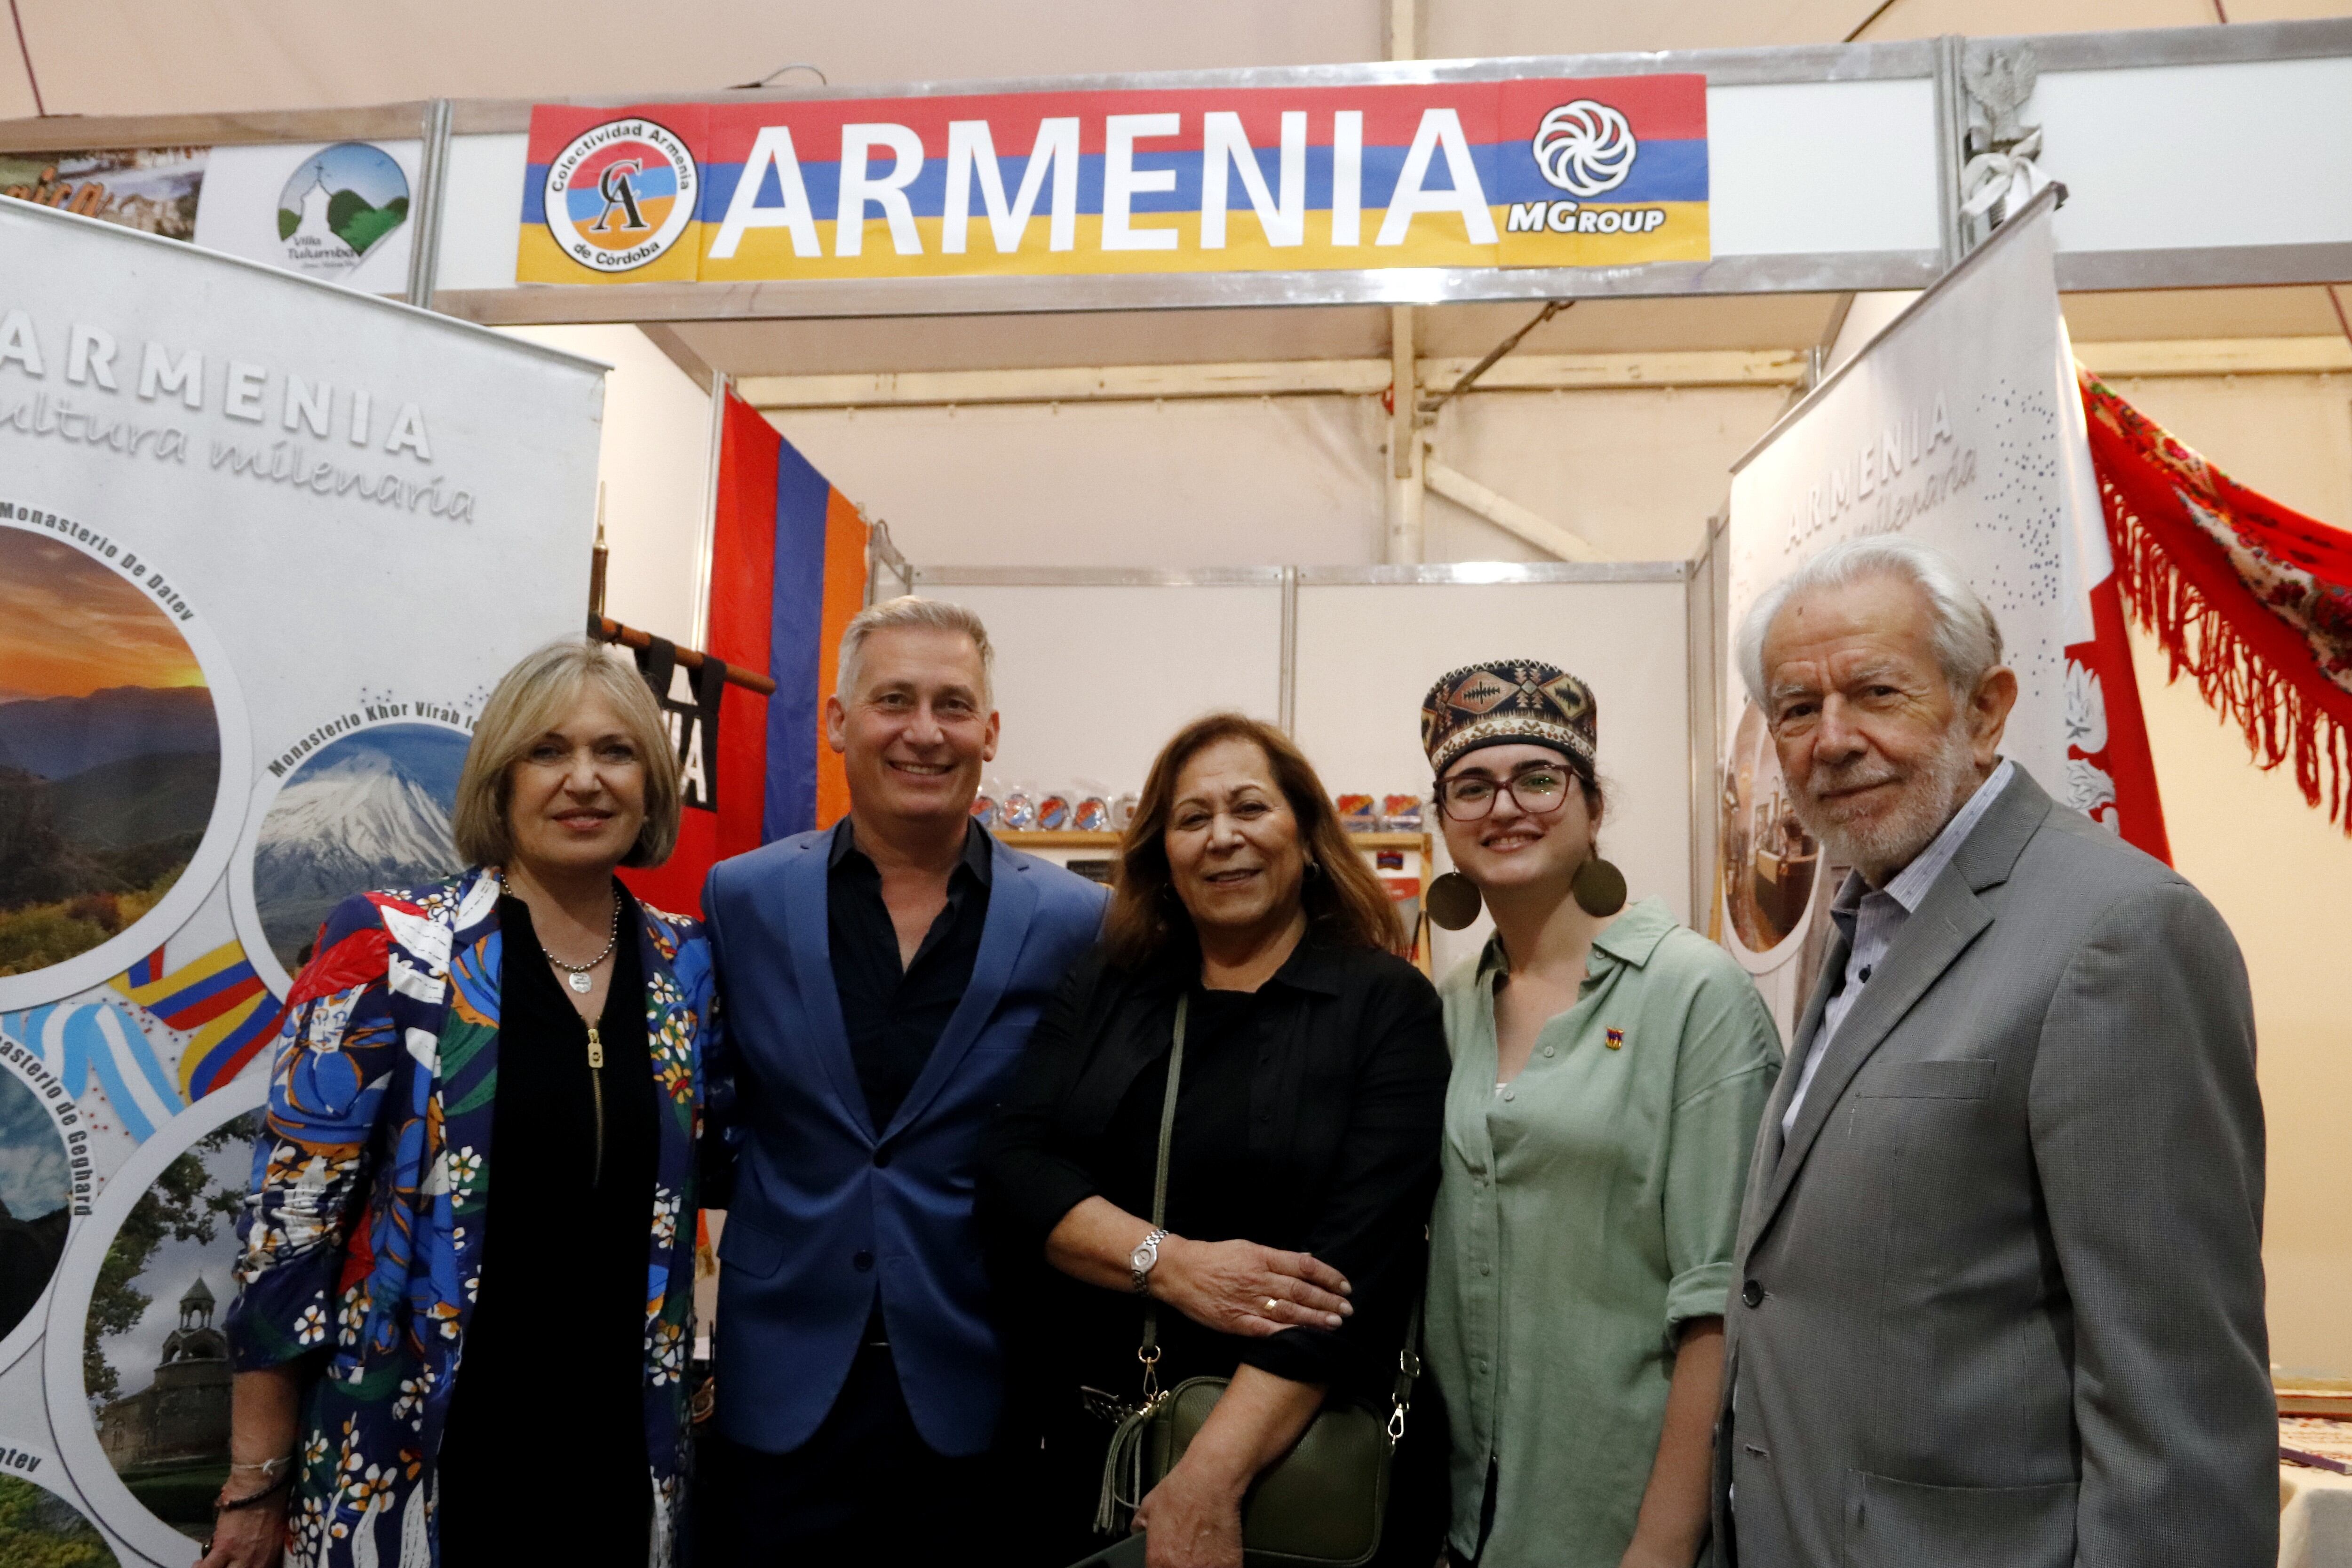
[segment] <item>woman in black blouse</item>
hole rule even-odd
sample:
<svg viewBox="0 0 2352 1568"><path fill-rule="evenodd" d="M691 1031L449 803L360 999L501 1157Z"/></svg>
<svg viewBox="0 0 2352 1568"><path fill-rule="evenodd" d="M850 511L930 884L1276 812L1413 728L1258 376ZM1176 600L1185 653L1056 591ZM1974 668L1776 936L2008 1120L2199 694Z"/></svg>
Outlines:
<svg viewBox="0 0 2352 1568"><path fill-rule="evenodd" d="M1240 1568L1242 1496L1292 1445L1327 1400L1385 1401L1422 1279L1448 1065L1437 999L1427 980L1392 951L1404 943L1391 901L1349 843L1310 763L1278 730L1236 714L1219 714L1181 731L1155 761L1122 847L1120 878L1103 947L1077 968L1042 1019L982 1162L981 1201L1005 1307L1009 1392L1004 1450L1027 1469L1031 1494L1008 1512L1033 1530L1020 1561L1065 1563L1105 1543L1090 1531L1117 1405L1138 1399L1144 1293L1160 1302L1159 1387L1202 1375L1231 1376L1231 1385L1184 1457L1138 1509L1153 1568ZM1380 1561L1427 1564L1438 1544L1411 1454L1400 1454ZM1162 1233L1150 1220L1175 1007L1190 996Z"/></svg>

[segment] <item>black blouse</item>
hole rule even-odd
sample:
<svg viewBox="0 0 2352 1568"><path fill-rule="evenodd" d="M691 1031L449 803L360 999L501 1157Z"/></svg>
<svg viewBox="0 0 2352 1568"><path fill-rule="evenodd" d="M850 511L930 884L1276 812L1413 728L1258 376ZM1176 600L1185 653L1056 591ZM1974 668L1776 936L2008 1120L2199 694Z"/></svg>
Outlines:
<svg viewBox="0 0 2352 1568"><path fill-rule="evenodd" d="M1355 1312L1337 1331L1295 1327L1264 1339L1218 1335L1162 1307L1160 1385L1197 1375L1229 1375L1241 1363L1360 1399L1384 1396L1425 1267L1425 1226L1436 1186L1448 1059L1437 996L1413 966L1385 952L1330 946L1309 939L1256 994L1207 993L1198 987L1196 956L1135 976L1108 966L1098 954L1080 963L1042 1017L982 1156L979 1208L998 1283L1015 1386L1058 1405L1063 1391L1087 1385L1132 1399L1144 1302L1129 1293L1080 1284L1044 1262L1045 1239L1076 1205L1095 1194L1138 1216L1149 1216L1176 997L1192 986L1169 1184L1168 1228L1195 1241L1239 1239L1314 1254L1349 1279Z"/></svg>
<svg viewBox="0 0 2352 1568"><path fill-rule="evenodd" d="M526 904L500 899L499 1028L492 1118L495 1225L487 1235L476 1300L439 1458L441 1568L530 1560L641 1568L646 1558L651 1499L645 1427L645 1302L659 1114L650 1065L637 907L621 889L620 942L597 1033L604 1047L602 1169L583 1021L542 955ZM551 1483L562 1496L558 1507L521 1507L517 1500L546 1495Z"/></svg>

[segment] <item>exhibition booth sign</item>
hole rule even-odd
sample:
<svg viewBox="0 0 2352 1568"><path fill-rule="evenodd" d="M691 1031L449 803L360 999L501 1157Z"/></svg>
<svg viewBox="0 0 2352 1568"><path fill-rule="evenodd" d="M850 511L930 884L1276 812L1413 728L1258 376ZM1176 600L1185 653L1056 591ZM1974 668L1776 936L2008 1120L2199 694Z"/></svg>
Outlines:
<svg viewBox="0 0 2352 1568"><path fill-rule="evenodd" d="M71 1502L122 1562L191 1563L227 1465L229 1370L219 1324L236 1290L235 1216L248 1180L269 1047L294 974L330 907L358 889L428 884L460 868L448 821L471 730L493 684L523 652L579 626L590 558L604 367L326 282L41 205L0 202L0 1436L16 1477Z"/></svg>
<svg viewBox="0 0 2352 1568"><path fill-rule="evenodd" d="M1709 258L1706 83L1697 73L1589 79L1545 78L1448 83L1118 89L791 102L652 104L617 110L541 104L532 110L516 276L520 282L700 281L1436 268L1602 268Z"/></svg>

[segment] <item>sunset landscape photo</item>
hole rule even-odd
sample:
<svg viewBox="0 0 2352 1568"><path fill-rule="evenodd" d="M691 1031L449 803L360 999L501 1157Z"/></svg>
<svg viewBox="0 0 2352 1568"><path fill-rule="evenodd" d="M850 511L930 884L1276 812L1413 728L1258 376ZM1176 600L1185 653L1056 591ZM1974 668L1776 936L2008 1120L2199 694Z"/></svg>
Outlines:
<svg viewBox="0 0 2352 1568"><path fill-rule="evenodd" d="M31 973L87 952L131 924L167 892L192 860L212 811L218 785L220 745L211 694L193 651L169 616L109 566L53 536L0 524L0 976Z"/></svg>

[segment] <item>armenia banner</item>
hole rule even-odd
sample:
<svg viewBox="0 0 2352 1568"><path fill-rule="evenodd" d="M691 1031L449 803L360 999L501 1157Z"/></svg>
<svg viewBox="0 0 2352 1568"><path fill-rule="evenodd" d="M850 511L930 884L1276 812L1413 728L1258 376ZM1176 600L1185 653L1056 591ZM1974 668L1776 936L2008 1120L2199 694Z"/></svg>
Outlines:
<svg viewBox="0 0 2352 1568"><path fill-rule="evenodd" d="M1423 84L1097 90L898 99L533 109L520 217L518 281L561 283L1443 268L1602 267L1709 258L1706 80L1696 74Z"/></svg>

